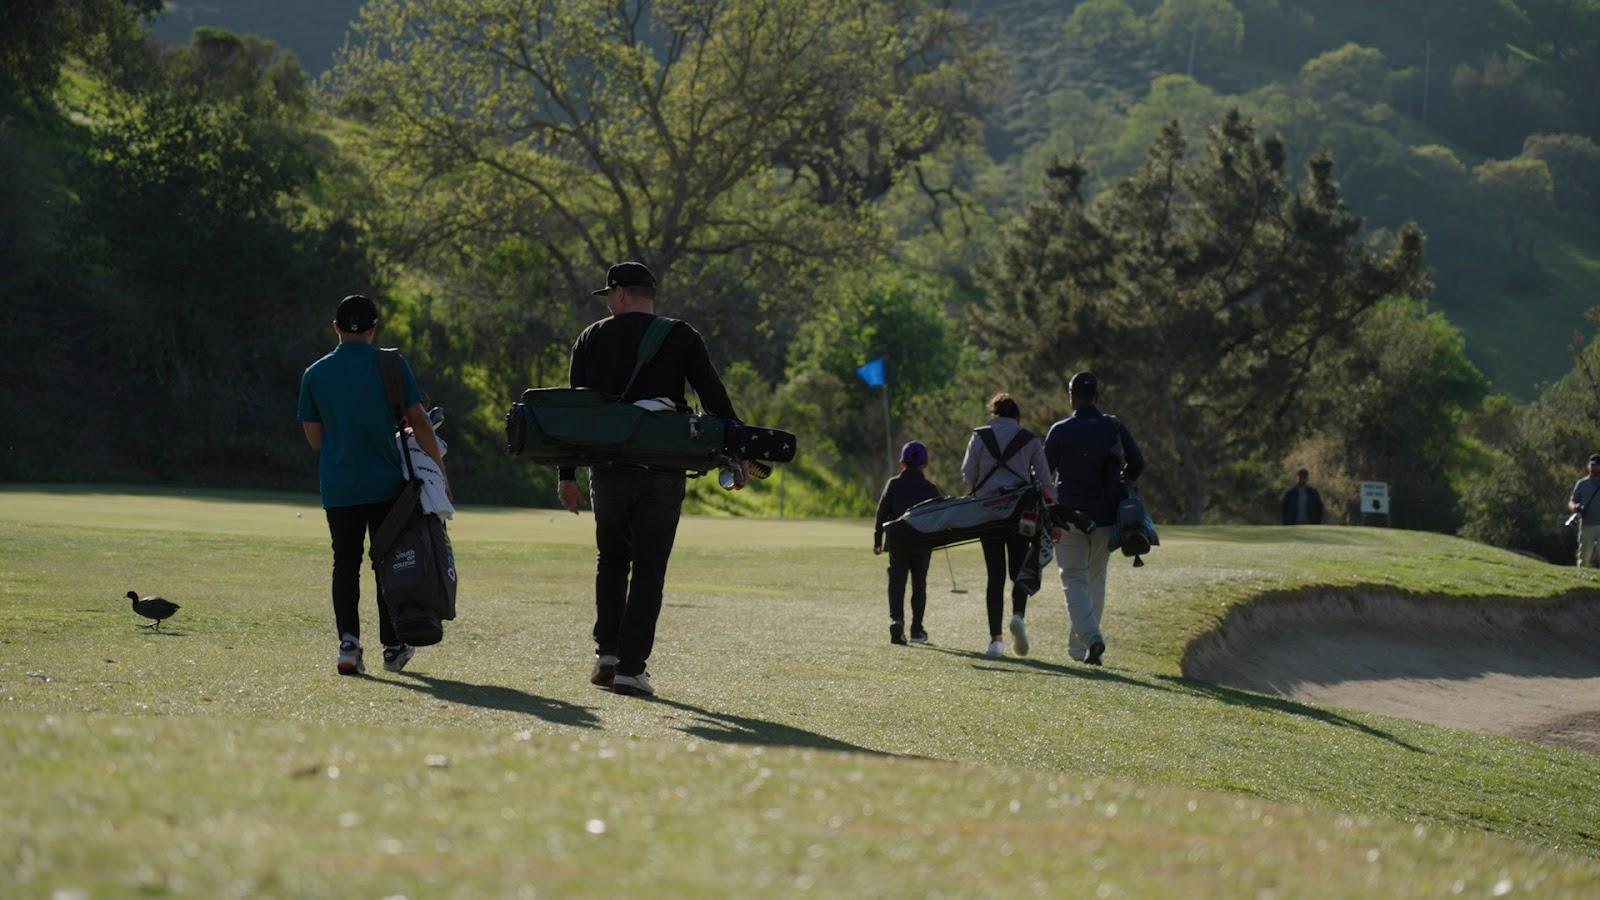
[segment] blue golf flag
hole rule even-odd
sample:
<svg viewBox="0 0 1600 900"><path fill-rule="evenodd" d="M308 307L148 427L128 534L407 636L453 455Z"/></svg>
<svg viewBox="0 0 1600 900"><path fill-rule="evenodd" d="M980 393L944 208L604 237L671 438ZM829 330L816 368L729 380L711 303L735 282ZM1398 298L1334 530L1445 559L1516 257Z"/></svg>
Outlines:
<svg viewBox="0 0 1600 900"><path fill-rule="evenodd" d="M864 364L855 370L868 387L875 387L884 385L886 380L885 373L885 360L882 356Z"/></svg>

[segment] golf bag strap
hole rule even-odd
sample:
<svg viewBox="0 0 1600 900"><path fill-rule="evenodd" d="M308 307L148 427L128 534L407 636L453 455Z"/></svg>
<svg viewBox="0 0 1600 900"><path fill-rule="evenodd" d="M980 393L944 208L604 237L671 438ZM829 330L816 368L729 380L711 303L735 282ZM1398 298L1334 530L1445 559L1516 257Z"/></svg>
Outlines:
<svg viewBox="0 0 1600 900"><path fill-rule="evenodd" d="M1020 429L1002 452L992 428L987 425L973 430L996 461L996 465L987 472L974 487L972 493L976 494L999 469L1004 468L1016 477L1024 478L1008 465L1008 461L1024 446L1034 438L1033 434L1025 429Z"/></svg>
<svg viewBox="0 0 1600 900"><path fill-rule="evenodd" d="M656 356L671 330L680 320L663 317L656 317L651 322L641 339L636 362L629 379L620 396L626 402L637 378L644 367Z"/></svg>
<svg viewBox="0 0 1600 900"><path fill-rule="evenodd" d="M408 480L415 482L417 478L404 433L405 409L402 386L401 356L398 350L393 348L384 348L377 351L379 367L391 413L396 429L404 462L409 476Z"/></svg>
<svg viewBox="0 0 1600 900"><path fill-rule="evenodd" d="M369 558L375 564L385 556L419 504L421 481L414 478L408 482L372 538L369 550Z"/></svg>

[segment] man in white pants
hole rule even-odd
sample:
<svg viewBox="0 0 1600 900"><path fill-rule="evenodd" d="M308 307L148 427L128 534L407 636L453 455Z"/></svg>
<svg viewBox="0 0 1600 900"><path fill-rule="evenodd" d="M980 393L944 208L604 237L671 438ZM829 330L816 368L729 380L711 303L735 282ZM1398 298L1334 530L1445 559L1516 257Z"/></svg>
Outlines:
<svg viewBox="0 0 1600 900"><path fill-rule="evenodd" d="M1600 541L1600 506L1594 503L1596 495L1600 493L1600 453L1589 455L1587 476L1576 483L1569 499L1569 510L1580 515L1580 523L1576 565L1580 567L1593 567L1596 563L1597 541Z"/></svg>
<svg viewBox="0 0 1600 900"><path fill-rule="evenodd" d="M1057 547L1057 557L1066 603L1072 624L1069 640L1069 656L1090 665L1101 665L1106 642L1099 626L1103 613L1111 528L1124 485L1138 478L1146 463L1129 430L1117 418L1101 413L1096 404L1099 383L1093 372L1079 372L1068 382L1073 414L1053 425L1045 439L1045 459L1058 481L1059 503L1068 509L1083 512L1092 518L1097 528L1088 534L1075 527L1066 533Z"/></svg>

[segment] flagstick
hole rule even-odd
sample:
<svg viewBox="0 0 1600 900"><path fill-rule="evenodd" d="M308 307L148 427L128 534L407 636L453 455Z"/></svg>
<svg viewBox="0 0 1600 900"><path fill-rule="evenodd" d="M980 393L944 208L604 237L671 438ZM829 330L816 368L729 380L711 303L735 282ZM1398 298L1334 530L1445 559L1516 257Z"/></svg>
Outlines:
<svg viewBox="0 0 1600 900"><path fill-rule="evenodd" d="M884 414L886 441L886 448L889 461L889 471L892 478L894 472L896 461L893 445L890 412L889 388L887 379L885 379L883 386Z"/></svg>

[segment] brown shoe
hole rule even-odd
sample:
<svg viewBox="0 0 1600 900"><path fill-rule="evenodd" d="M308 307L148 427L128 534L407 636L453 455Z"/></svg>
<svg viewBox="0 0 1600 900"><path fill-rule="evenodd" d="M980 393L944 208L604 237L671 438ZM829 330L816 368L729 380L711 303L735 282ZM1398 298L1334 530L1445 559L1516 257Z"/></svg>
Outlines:
<svg viewBox="0 0 1600 900"><path fill-rule="evenodd" d="M618 658L614 656L607 655L597 657L594 669L590 678L590 683L597 686L608 688L612 686L616 673Z"/></svg>

